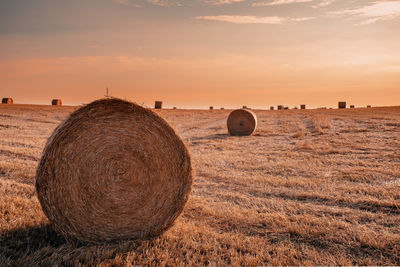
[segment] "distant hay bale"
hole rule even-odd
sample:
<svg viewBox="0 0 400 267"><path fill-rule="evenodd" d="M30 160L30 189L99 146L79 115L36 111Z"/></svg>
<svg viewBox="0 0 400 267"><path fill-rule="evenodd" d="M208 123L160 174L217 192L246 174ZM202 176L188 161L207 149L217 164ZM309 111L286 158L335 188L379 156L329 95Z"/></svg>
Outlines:
<svg viewBox="0 0 400 267"><path fill-rule="evenodd" d="M157 236L169 228L182 211L191 191L192 181L192 172L190 154L184 143L167 122L152 111L136 104L118 99L109 98L95 101L74 112L62 123L58 126L48 140L36 173L36 190L42 209L55 229L70 241L78 240L92 242L100 242L125 239L147 238Z"/></svg>
<svg viewBox="0 0 400 267"><path fill-rule="evenodd" d="M278 110L282 110L284 108L283 105L278 105L277 108Z"/></svg>
<svg viewBox="0 0 400 267"><path fill-rule="evenodd" d="M296 105L293 109L297 110L298 108Z"/></svg>
<svg viewBox="0 0 400 267"><path fill-rule="evenodd" d="M227 123L228 130L230 134L230 135L237 136L248 136L252 134L256 129L257 125L257 117L255 113L247 109L239 109L231 112L228 118Z"/></svg>
<svg viewBox="0 0 400 267"><path fill-rule="evenodd" d="M247 105L246 107L245 105L241 108L246 109L247 109Z"/></svg>
<svg viewBox="0 0 400 267"><path fill-rule="evenodd" d="M274 107L272 106L270 106L270 110L274 110Z"/></svg>
<svg viewBox="0 0 400 267"><path fill-rule="evenodd" d="M173 109L177 109L177 107L173 107Z"/></svg>
<svg viewBox="0 0 400 267"><path fill-rule="evenodd" d="M350 105L350 108L355 108L355 106L354 105Z"/></svg>
<svg viewBox="0 0 400 267"><path fill-rule="evenodd" d="M338 102L338 108L341 109L345 109L346 107L346 102L342 101L340 102Z"/></svg>
<svg viewBox="0 0 400 267"><path fill-rule="evenodd" d="M290 108L288 107L284 107L284 110L288 110Z"/></svg>
<svg viewBox="0 0 400 267"><path fill-rule="evenodd" d="M224 110L224 107L219 108L222 110Z"/></svg>
<svg viewBox="0 0 400 267"><path fill-rule="evenodd" d="M371 105L367 105L367 108L371 108Z"/></svg>
<svg viewBox="0 0 400 267"><path fill-rule="evenodd" d="M155 101L155 109L162 109L163 102L161 101Z"/></svg>
<svg viewBox="0 0 400 267"><path fill-rule="evenodd" d="M13 104L13 99L11 98L2 98L2 104Z"/></svg>
<svg viewBox="0 0 400 267"><path fill-rule="evenodd" d="M210 106L209 109L212 110L214 109L213 106Z"/></svg>
<svg viewBox="0 0 400 267"><path fill-rule="evenodd" d="M57 106L61 106L62 104L62 100L60 99L53 99L51 104Z"/></svg>
<svg viewBox="0 0 400 267"><path fill-rule="evenodd" d="M306 109L306 105L305 104L301 104L300 107L303 111L304 110Z"/></svg>

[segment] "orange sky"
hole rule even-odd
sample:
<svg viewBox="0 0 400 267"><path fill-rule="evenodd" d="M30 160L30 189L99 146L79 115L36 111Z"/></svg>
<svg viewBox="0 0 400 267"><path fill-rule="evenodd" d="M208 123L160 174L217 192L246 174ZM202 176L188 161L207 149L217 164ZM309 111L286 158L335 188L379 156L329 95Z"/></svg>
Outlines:
<svg viewBox="0 0 400 267"><path fill-rule="evenodd" d="M151 106L155 100L163 100L166 106L206 108L210 105L228 107L247 106L263 108L279 104L293 106L305 103L309 106L335 106L340 99L356 105L400 105L400 99L400 20L400 1L294 0L269 0L264 1L236 0L198 0L178 1L156 0L31 0L2 0L0 4L0 87L1 97L13 97L16 103L49 103L51 98L62 98L65 104L76 104L85 103L103 96L108 85L112 96L130 99Z"/></svg>

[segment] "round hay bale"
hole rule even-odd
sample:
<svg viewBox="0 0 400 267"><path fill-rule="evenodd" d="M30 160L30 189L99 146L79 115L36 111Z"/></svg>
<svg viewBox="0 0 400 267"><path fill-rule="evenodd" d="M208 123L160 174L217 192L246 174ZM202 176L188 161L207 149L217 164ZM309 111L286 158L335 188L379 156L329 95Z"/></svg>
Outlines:
<svg viewBox="0 0 400 267"><path fill-rule="evenodd" d="M117 99L101 99L93 102L75 111L61 124L57 127L47 142L36 173L36 190L42 209L55 229L70 241L78 240L98 243L99 242L127 239L148 238L158 236L170 227L182 211L191 191L192 181L192 171L190 154L184 143L167 122L152 111L130 102Z"/></svg>
<svg viewBox="0 0 400 267"><path fill-rule="evenodd" d="M227 123L228 130L230 134L230 135L239 136L248 136L252 134L256 129L257 125L257 117L254 112L248 109L239 109L231 112L228 118Z"/></svg>
<svg viewBox="0 0 400 267"><path fill-rule="evenodd" d="M53 99L51 103L53 106L61 106L62 104L62 100L60 99Z"/></svg>
<svg viewBox="0 0 400 267"><path fill-rule="evenodd" d="M344 101L340 101L342 102L338 102L338 108L341 109L345 109L346 107L346 102Z"/></svg>
<svg viewBox="0 0 400 267"><path fill-rule="evenodd" d="M11 98L2 98L2 104L13 104L13 99Z"/></svg>

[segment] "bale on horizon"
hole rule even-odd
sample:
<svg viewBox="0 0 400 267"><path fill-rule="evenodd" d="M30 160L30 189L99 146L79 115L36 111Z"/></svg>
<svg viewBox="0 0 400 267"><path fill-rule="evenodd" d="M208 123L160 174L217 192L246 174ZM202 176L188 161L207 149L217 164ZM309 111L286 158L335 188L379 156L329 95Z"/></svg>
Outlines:
<svg viewBox="0 0 400 267"><path fill-rule="evenodd" d="M188 199L192 185L192 171L190 155L187 147L167 122L151 110L130 102L112 98L95 101L75 111L56 128L48 140L36 172L36 188L38 199L45 214L56 231L63 235L66 239L73 242L78 240L96 243L127 239L145 239L157 236L170 228L183 209Z"/></svg>
<svg viewBox="0 0 400 267"><path fill-rule="evenodd" d="M210 106L209 109L212 110L214 109L213 106Z"/></svg>
<svg viewBox="0 0 400 267"><path fill-rule="evenodd" d="M6 98L2 98L2 104L13 104L13 99L8 97L4 97Z"/></svg>
<svg viewBox="0 0 400 267"><path fill-rule="evenodd" d="M350 108L355 108L355 106L354 105L350 105Z"/></svg>
<svg viewBox="0 0 400 267"><path fill-rule="evenodd" d="M256 130L257 126L257 117L255 113L250 110L246 109L239 109L231 112L227 120L227 125L229 134L235 136L248 136L250 135Z"/></svg>
<svg viewBox="0 0 400 267"><path fill-rule="evenodd" d="M161 101L155 101L155 109L162 109L163 102Z"/></svg>
<svg viewBox="0 0 400 267"><path fill-rule="evenodd" d="M282 110L284 108L283 105L278 105L277 108L278 110Z"/></svg>
<svg viewBox="0 0 400 267"><path fill-rule="evenodd" d="M341 109L346 109L346 102L345 101L341 101L339 102L338 103L338 108Z"/></svg>
<svg viewBox="0 0 400 267"><path fill-rule="evenodd" d="M53 105L57 106L61 106L62 104L62 100L60 99L53 99L51 103Z"/></svg>
<svg viewBox="0 0 400 267"><path fill-rule="evenodd" d="M304 110L306 109L306 105L305 104L301 104L300 107L303 111Z"/></svg>
<svg viewBox="0 0 400 267"><path fill-rule="evenodd" d="M274 110L274 107L272 106L270 106L270 110Z"/></svg>

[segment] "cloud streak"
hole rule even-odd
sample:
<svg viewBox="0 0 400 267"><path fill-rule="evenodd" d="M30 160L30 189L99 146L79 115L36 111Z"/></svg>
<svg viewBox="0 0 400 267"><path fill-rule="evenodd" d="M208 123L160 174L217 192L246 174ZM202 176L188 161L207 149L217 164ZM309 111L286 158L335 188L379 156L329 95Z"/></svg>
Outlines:
<svg viewBox="0 0 400 267"><path fill-rule="evenodd" d="M217 5L231 4L234 3L243 2L247 0L200 0L203 2L208 4Z"/></svg>
<svg viewBox="0 0 400 267"><path fill-rule="evenodd" d="M256 2L252 4L253 7L262 6L273 6L282 5L291 4L300 3L311 2L315 0L275 0L271 2Z"/></svg>
<svg viewBox="0 0 400 267"><path fill-rule="evenodd" d="M225 22L237 24L275 24L275 25L288 23L291 22L297 22L310 20L315 18L311 17L293 18L274 16L263 17L253 16L230 15L218 15L216 16L199 16L195 17L196 19L216 21L223 22Z"/></svg>
<svg viewBox="0 0 400 267"><path fill-rule="evenodd" d="M365 25L374 23L379 21L390 20L400 17L400 1L377 1L367 6L362 7L353 9L348 9L340 11L330 12L331 15L340 16L353 16L364 19L357 25Z"/></svg>
<svg viewBox="0 0 400 267"><path fill-rule="evenodd" d="M159 6L165 6L163 7L172 6L182 6L181 2L177 1L165 0L146 0L146 2L152 5ZM120 4L125 5L127 5L140 8L142 5L135 3L131 3L134 1L126 0L111 0L113 1Z"/></svg>
<svg viewBox="0 0 400 267"><path fill-rule="evenodd" d="M183 5L179 2L166 0L145 0L149 3L154 4L152 5L163 6L181 6Z"/></svg>
<svg viewBox="0 0 400 267"><path fill-rule="evenodd" d="M323 0L319 2L319 3L312 6L314 8L318 8L325 7L330 5L337 0Z"/></svg>
<svg viewBox="0 0 400 267"><path fill-rule="evenodd" d="M318 1L312 0L273 0L275 1L267 2L256 2L252 3L253 8L254 7L263 6L277 6L284 5L302 3L317 2L319 2L313 5L312 4L312 8L319 8L328 6L337 0L316 0Z"/></svg>
<svg viewBox="0 0 400 267"><path fill-rule="evenodd" d="M129 0L112 0L112 1L122 5L133 6L131 7L141 8L142 6L138 4L134 3L130 3Z"/></svg>

